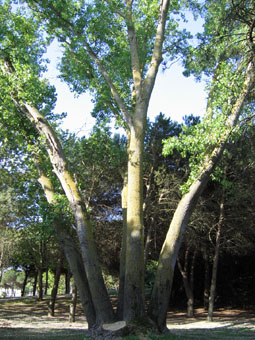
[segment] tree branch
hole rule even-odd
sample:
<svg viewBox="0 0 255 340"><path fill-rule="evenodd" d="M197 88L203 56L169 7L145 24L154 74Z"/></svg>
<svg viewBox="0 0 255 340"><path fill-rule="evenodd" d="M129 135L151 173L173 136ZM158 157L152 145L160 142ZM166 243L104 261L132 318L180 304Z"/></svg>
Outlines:
<svg viewBox="0 0 255 340"><path fill-rule="evenodd" d="M170 1L171 0L161 0L161 3L159 11L159 21L156 34L153 53L152 56L149 70L148 70L146 78L144 84L144 95L150 98L150 97L155 81L159 66L162 61L162 49L164 38L165 28Z"/></svg>

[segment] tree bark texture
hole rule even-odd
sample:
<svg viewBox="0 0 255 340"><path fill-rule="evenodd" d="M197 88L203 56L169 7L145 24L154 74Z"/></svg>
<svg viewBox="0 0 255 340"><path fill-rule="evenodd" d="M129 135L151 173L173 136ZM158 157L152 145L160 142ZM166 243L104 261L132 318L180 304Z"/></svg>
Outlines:
<svg viewBox="0 0 255 340"><path fill-rule="evenodd" d="M129 321L143 316L145 304L144 297L144 235L142 207L143 201L142 169L143 145L143 128L139 134L133 127L130 132L129 160L128 163L128 181L127 204L127 241L125 267L125 283L124 306L124 320Z"/></svg>

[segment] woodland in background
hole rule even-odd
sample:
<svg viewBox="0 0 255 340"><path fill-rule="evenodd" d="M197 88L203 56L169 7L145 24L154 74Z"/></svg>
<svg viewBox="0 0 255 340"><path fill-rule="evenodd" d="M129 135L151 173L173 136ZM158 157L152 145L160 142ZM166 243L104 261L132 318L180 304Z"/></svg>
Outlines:
<svg viewBox="0 0 255 340"><path fill-rule="evenodd" d="M248 288L255 276L249 269L236 277L235 272L239 266L244 269L253 260L254 236L253 226L254 98L255 7L253 1L207 1L203 4L196 1L101 1L24 1L25 7L12 1L1 1L0 15L2 19L0 52L1 80L1 116L1 239L0 265L1 272L10 265L24 268L26 275L38 275L39 299L43 298L43 273L51 270L55 277L52 293L52 314L57 290L58 280L63 269L72 274L90 327L99 327L102 323L124 320L128 323L141 320L161 331L165 329L169 298L171 293L173 301L187 301L187 314L193 316L194 302L203 302L208 310L208 319L212 321L214 303L252 303L253 292ZM153 123L147 120L147 110L159 67L167 68L176 59L181 59L187 76L192 74L199 80L204 75L208 88L208 102L204 118L185 116L183 124L179 124L160 114ZM97 119L97 125L88 138L80 138L58 128L63 115L52 114L57 95L43 75L46 65L43 57L48 45L53 39L57 39L63 50L63 56L59 66L62 78L77 95L88 90L94 97L95 107L92 113ZM185 12L204 19L204 32L197 34L197 45L192 44L190 33L185 29ZM117 311L113 309L108 291L106 275L117 278L118 296ZM112 135L107 125L111 119L125 130L125 136ZM177 278L173 286L174 273Z"/></svg>

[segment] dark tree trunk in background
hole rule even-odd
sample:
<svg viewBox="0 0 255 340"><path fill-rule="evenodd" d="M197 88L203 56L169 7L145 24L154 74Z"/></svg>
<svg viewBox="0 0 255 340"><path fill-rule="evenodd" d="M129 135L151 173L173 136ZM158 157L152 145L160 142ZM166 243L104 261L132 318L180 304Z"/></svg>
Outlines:
<svg viewBox="0 0 255 340"><path fill-rule="evenodd" d="M23 298L25 295L25 291L26 287L29 274L29 271L27 270L25 270L25 275L22 288L21 295Z"/></svg>
<svg viewBox="0 0 255 340"><path fill-rule="evenodd" d="M213 321L214 304L215 300L216 290L217 275L219 256L220 246L222 229L224 221L224 190L222 196L222 197L220 205L220 212L217 231L216 236L215 252L214 256L212 272L212 276L211 283L209 300L208 315L208 321Z"/></svg>
<svg viewBox="0 0 255 340"><path fill-rule="evenodd" d="M58 289L59 282L61 274L61 272L63 261L63 257L64 255L62 251L61 253L58 260L56 270L54 277L54 284L51 293L51 298L48 307L48 316L52 316L53 317L55 313L55 305Z"/></svg>

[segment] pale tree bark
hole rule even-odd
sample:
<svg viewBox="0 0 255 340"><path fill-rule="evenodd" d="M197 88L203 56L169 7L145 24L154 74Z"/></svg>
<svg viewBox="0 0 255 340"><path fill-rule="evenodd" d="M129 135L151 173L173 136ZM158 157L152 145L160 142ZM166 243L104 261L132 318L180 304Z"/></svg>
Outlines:
<svg viewBox="0 0 255 340"><path fill-rule="evenodd" d="M93 303L90 290L86 273L84 268L84 264L81 256L73 239L69 234L66 229L66 225L63 225L61 215L56 220L53 226L55 229L57 237L63 249L68 263L74 277L75 282L79 292L82 306L87 319L89 328L95 326L97 322L97 318L95 309ZM36 164L39 174L39 182L43 189L49 204L54 204L54 191L53 184L43 171L37 158L35 157Z"/></svg>
<svg viewBox="0 0 255 340"><path fill-rule="evenodd" d="M253 61L250 61L247 69L243 87L232 109L227 126L228 129L223 134L217 145L209 157L197 178L190 187L189 191L185 194L183 196L179 203L175 212L168 231L160 254L157 271L149 308L149 315L157 324L160 330L163 330L166 326L166 318L173 279L175 266L177 257L181 244L183 235L195 206L200 195L203 191L211 175L220 159L225 148L226 143L235 125L236 125L246 99L254 83L254 68Z"/></svg>
<svg viewBox="0 0 255 340"><path fill-rule="evenodd" d="M133 0L126 0L126 6L127 14L125 18L128 32L128 38L130 47L133 79L134 87L134 96L135 109L133 114L124 112L129 128L130 138L128 168L127 218L127 237L125 283L124 314L124 320L129 321L144 316L145 312L144 279L144 236L143 213L143 168L142 170L144 140L147 112L150 98L155 81L159 66L162 60L162 50L166 20L170 0L162 0L159 12L159 19L150 66L145 79L142 79L141 64L139 57L137 38L132 16L132 10Z"/></svg>
<svg viewBox="0 0 255 340"><path fill-rule="evenodd" d="M45 117L40 113L36 107L31 105L23 99L18 97L17 93L11 93L11 99L22 114L28 119L38 132L45 140L45 147L49 156L54 171L60 182L71 207L76 223L76 232L79 239L82 257L89 282L90 290L97 318L97 324L114 321L115 317L111 303L104 282L101 269L99 263L95 245L94 238L89 218L85 205L81 197L77 186L71 174L68 170L68 165L60 142L57 136ZM3 73L7 76L13 76L15 70L9 59L4 58L1 67Z"/></svg>
<svg viewBox="0 0 255 340"><path fill-rule="evenodd" d="M128 168L128 181L127 204L127 239L125 271L125 284L124 307L124 319L128 321L144 315L144 309L145 305L144 296L144 236L142 207L143 205L142 198L143 200L142 171L143 137L136 132L135 129L131 129L130 136L130 146Z"/></svg>
<svg viewBox="0 0 255 340"><path fill-rule="evenodd" d="M76 310L77 300L77 288L74 282L73 281L72 288L72 298L69 311L69 322L70 322L74 323L75 321Z"/></svg>
<svg viewBox="0 0 255 340"><path fill-rule="evenodd" d="M208 321L213 321L214 304L215 300L216 291L217 275L219 258L220 248L221 237L224 220L225 215L224 210L224 205L225 197L224 188L220 204L220 211L218 224L217 229L216 237L215 250L213 262L212 275L211 282L209 299L208 312L208 318L207 316Z"/></svg>
<svg viewBox="0 0 255 340"><path fill-rule="evenodd" d="M97 317L97 323L112 322L114 319L114 315L111 303L104 283L100 266L98 261L93 234L87 212L84 204L81 198L76 185L72 177L67 168L67 165L61 145L54 132L44 117L39 112L36 108L31 106L24 101L20 101L13 98L18 108L22 111L35 127L42 137L46 138L46 143L45 145L51 161L54 171L59 179L71 206L76 222L76 231L79 239L82 256L89 281L90 289Z"/></svg>

